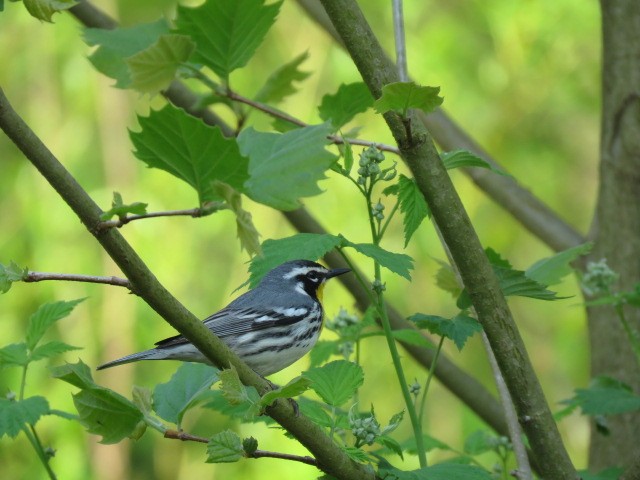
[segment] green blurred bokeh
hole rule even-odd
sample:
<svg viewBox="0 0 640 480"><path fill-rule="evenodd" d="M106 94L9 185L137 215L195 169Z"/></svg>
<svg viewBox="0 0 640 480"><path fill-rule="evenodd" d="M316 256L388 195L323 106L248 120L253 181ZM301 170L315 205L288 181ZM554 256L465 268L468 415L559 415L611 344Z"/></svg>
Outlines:
<svg viewBox="0 0 640 480"><path fill-rule="evenodd" d="M599 34L597 2L459 1L446 2L405 2L409 71L420 84L441 86L446 110L518 179L580 231L587 231L595 199L599 100ZM148 170L132 156L127 130L136 128L136 116L163 102L112 88L112 82L95 71L86 58L91 50L80 39L81 27L68 13L57 14L53 26L31 18L20 3L6 3L0 18L0 84L11 103L100 206L108 209L113 191L121 192L126 202L143 201L154 211L195 207L197 198L191 189L160 170ZM119 276L120 272L55 192L4 136L0 136L0 263L14 261L33 270ZM162 439L156 432L148 432L141 440L103 446L76 423L49 416L37 423L42 440L58 450L52 464L60 479L99 479L276 478L283 480L317 477L313 467L266 459L219 465L204 464L204 446ZM15 284L9 293L0 297L1 345L21 341L29 315L43 302L89 297L70 317L60 322L52 336L84 348L52 363L81 359L91 366L149 346L174 332L141 300L116 287L47 282L38 284ZM165 218L132 223L121 230L158 277L191 311L204 318L234 297L234 289L246 279L246 254L239 251L232 214L224 212L203 219ZM360 77L345 53L292 2L285 2L277 23L247 68L231 75L235 90L250 96L272 70L306 50L310 56L303 68L313 74L280 108L310 123L319 121L316 108L322 96ZM515 316L552 408L589 378L585 321L575 280L570 278L558 287L561 294L575 297L552 304L525 299L510 300ZM493 247L522 269L552 252L485 196L461 173L453 172L454 180L484 245ZM406 251L417 261L412 283L387 274L388 299L406 315L419 312L447 315L456 312L451 297L435 288L436 259L445 259L432 226L425 222ZM349 183L332 174L321 185L326 193L303 202L330 232L367 242L363 203ZM403 407L389 358L378 353L385 348L382 339L371 339L362 347L366 379L360 395L362 410L373 404L382 422ZM425 431L460 450L467 435L484 425L437 382L430 394ZM305 454L304 449L277 430L253 425L237 426L209 410L188 413L185 430L205 436L229 428L239 428L240 435L257 437L263 449ZM95 373L95 380L129 397L132 384L150 387L169 378L178 364L153 361ZM0 439L0 477L20 479L46 478L25 437L14 440ZM174 15L174 1L97 2L125 25ZM29 370L27 395L46 395L53 408L74 411L69 385L51 380L42 362ZM461 353L447 345L448 355L495 391L480 340L476 336ZM559 425L577 467L585 467L588 428L586 420L575 413ZM262 238L279 238L295 233L280 214L246 200ZM388 2L364 2L363 8L388 52L394 51ZM384 143L393 142L381 119L369 112L356 118L362 137ZM327 288L325 308L330 317L342 306L352 309L352 301L336 281ZM398 221L383 245L390 250L403 251L402 230ZM19 386L17 370L0 371L1 394ZM283 384L306 367L306 358L271 379ZM426 373L405 355L407 378L423 381ZM251 115L258 128L268 129L270 120L260 114ZM408 420L395 434L400 441L411 435ZM417 459L408 456L401 467L417 468ZM437 451L429 459L435 463L451 456ZM369 273L372 267L359 257L358 263ZM482 457L490 467L494 458Z"/></svg>

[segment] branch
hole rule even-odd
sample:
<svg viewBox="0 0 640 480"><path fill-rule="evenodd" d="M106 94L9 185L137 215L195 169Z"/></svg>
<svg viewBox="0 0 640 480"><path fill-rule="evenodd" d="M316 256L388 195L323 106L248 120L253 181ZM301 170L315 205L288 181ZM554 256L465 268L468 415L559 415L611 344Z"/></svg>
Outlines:
<svg viewBox="0 0 640 480"><path fill-rule="evenodd" d="M462 168L463 172L469 176L483 191L499 205L506 210L532 234L539 238L556 252L586 242L585 237L563 220L543 202L511 177L495 175L485 169L471 168ZM430 132L443 150L467 149L500 170L507 171L450 118L444 110L439 109L428 115L421 112L417 116ZM296 0L311 18L330 34L344 48L344 43L317 0Z"/></svg>
<svg viewBox="0 0 640 480"><path fill-rule="evenodd" d="M133 221L150 218L173 216L189 216L195 218L206 216L221 209L227 208L225 204L216 202L212 202L209 206L190 209L168 211L154 212L137 215L132 215L121 217L116 220L101 221L96 227L98 230L102 230L112 228L119 228Z"/></svg>
<svg viewBox="0 0 640 480"><path fill-rule="evenodd" d="M127 279L112 276L108 277L102 276L95 276L75 274L54 273L42 272L35 272L29 271L22 281L26 283L45 281L51 280L66 281L104 284L128 288L133 292L131 284Z"/></svg>
<svg viewBox="0 0 640 480"><path fill-rule="evenodd" d="M536 457L545 460L540 465L542 477L560 480L573 480L577 477L528 356L499 284L475 231L427 130L412 115L413 142L409 143L400 117L391 111L383 116L400 149L403 159L412 172L416 182L431 209L434 218L452 255L488 338L516 406L521 424L526 433ZM399 81L394 66L386 57L378 41L354 0L320 0L373 96L379 98L383 85Z"/></svg>
<svg viewBox="0 0 640 480"><path fill-rule="evenodd" d="M261 450L255 450L253 453L249 454L245 451L245 458L273 458L294 461L317 467L319 466L317 460L309 456L304 456ZM184 432L175 430L167 430L164 434L165 438L181 440L182 441L190 441L208 444L209 439Z"/></svg>
<svg viewBox="0 0 640 480"><path fill-rule="evenodd" d="M101 210L64 167L13 109L0 88L0 127L47 180L81 220L127 277L135 291L163 318L197 347L213 364L223 368L233 364L243 383L254 387L262 394L271 388L267 381L258 375L242 361L196 317L190 312L160 283L117 229L99 231L95 228L100 222ZM311 452L318 460L321 470L343 480L372 479L372 474L350 459L324 432L320 427L304 416L296 416L289 402L277 401L265 411Z"/></svg>

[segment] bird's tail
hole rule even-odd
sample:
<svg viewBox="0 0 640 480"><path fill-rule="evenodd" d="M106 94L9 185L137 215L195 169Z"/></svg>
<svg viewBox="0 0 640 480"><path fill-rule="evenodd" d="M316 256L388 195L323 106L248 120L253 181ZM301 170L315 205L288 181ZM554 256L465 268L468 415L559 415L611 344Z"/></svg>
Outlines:
<svg viewBox="0 0 640 480"><path fill-rule="evenodd" d="M157 359L156 356L157 350L155 349L148 350L132 354L106 363L101 365L96 368L98 370L109 368L120 365L134 362L142 360L152 360Z"/></svg>

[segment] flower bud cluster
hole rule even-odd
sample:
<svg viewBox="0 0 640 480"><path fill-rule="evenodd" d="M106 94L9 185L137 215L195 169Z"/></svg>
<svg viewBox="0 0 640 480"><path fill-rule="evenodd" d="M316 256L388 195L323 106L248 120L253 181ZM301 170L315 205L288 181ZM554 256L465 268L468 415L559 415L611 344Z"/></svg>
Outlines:
<svg viewBox="0 0 640 480"><path fill-rule="evenodd" d="M358 444L362 445L363 444L372 445L381 432L380 424L373 415L367 415L367 416L356 418L350 418L350 425L352 433L355 437Z"/></svg>
<svg viewBox="0 0 640 480"><path fill-rule="evenodd" d="M384 215L383 212L385 208L384 205L379 202L377 204L373 205L372 210L372 216L378 220L380 221L384 219Z"/></svg>
<svg viewBox="0 0 640 480"><path fill-rule="evenodd" d="M359 322L359 318L355 315L350 313L343 308L341 308L335 318L331 321L327 323L331 330L338 331L343 330L351 326L355 325Z"/></svg>
<svg viewBox="0 0 640 480"><path fill-rule="evenodd" d="M586 295L591 296L605 295L609 293L609 287L618 280L618 274L607 265L607 261L603 258L598 262L589 262L587 266L586 271L581 280L581 286Z"/></svg>
<svg viewBox="0 0 640 480"><path fill-rule="evenodd" d="M364 150L360 155L358 172L357 172L359 176L357 180L358 184L363 185L366 183L366 179L369 178L372 180L379 178L383 180L392 180L396 175L395 163L393 167L385 169L381 169L380 164L384 161L385 157L383 153L373 145Z"/></svg>
<svg viewBox="0 0 640 480"><path fill-rule="evenodd" d="M375 279L372 283L372 288L374 291L379 293L384 291L386 290L386 286L384 283L377 279Z"/></svg>

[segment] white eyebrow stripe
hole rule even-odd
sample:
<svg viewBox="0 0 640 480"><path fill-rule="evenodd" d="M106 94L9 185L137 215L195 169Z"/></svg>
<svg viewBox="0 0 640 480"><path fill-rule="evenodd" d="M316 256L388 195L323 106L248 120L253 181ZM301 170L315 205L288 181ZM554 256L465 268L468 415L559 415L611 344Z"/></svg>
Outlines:
<svg viewBox="0 0 640 480"><path fill-rule="evenodd" d="M282 278L287 280L296 277L300 275L305 275L312 271L315 271L321 274L326 274L327 270L323 268L313 267L300 267L292 270L283 276Z"/></svg>

